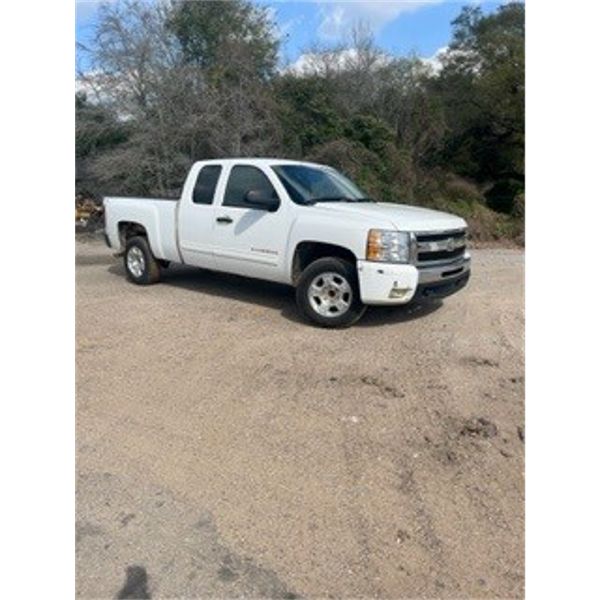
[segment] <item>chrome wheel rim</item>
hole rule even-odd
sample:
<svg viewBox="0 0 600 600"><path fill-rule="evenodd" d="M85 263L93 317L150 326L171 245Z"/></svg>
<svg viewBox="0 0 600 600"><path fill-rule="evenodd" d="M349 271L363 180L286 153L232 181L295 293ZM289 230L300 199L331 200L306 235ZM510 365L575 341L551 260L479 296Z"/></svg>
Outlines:
<svg viewBox="0 0 600 600"><path fill-rule="evenodd" d="M144 255L141 249L136 246L132 246L129 250L127 254L127 266L129 271L135 278L139 278L143 275L145 268L145 260Z"/></svg>
<svg viewBox="0 0 600 600"><path fill-rule="evenodd" d="M308 288L308 300L313 310L319 315L330 318L338 317L344 314L349 310L352 303L353 294L351 286L345 277L335 272L326 272L318 275L313 279Z"/></svg>

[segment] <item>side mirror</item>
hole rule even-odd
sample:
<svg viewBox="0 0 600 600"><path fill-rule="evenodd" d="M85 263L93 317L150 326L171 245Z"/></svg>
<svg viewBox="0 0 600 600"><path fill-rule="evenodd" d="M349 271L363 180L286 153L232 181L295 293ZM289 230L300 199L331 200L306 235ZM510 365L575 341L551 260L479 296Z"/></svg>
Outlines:
<svg viewBox="0 0 600 600"><path fill-rule="evenodd" d="M280 202L279 198L273 196L269 193L263 190L249 190L245 196L245 202L249 205L259 210L264 210L270 212L274 212L279 208Z"/></svg>

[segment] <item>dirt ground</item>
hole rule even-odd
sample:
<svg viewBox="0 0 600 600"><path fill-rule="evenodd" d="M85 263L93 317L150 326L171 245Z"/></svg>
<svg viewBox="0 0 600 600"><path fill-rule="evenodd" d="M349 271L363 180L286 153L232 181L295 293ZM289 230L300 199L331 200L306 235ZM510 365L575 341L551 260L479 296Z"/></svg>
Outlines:
<svg viewBox="0 0 600 600"><path fill-rule="evenodd" d="M360 323L351 329L330 332L299 322L290 288L182 267L167 270L162 284L141 288L126 282L122 265L101 242L77 242L77 595L88 598L198 597L339 598L521 598L524 592L524 375L523 252L492 249L473 251L473 275L467 289L443 302L414 308L370 309Z"/></svg>

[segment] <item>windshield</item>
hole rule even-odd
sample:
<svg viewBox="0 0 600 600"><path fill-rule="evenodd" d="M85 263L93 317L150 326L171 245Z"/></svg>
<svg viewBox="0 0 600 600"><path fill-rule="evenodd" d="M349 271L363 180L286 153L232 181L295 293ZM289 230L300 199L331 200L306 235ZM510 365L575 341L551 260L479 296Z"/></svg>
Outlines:
<svg viewBox="0 0 600 600"><path fill-rule="evenodd" d="M288 165L277 165L272 167L294 202L300 204L307 205L319 202L361 202L370 201L356 185L343 175L331 167L315 167L303 165L292 164Z"/></svg>

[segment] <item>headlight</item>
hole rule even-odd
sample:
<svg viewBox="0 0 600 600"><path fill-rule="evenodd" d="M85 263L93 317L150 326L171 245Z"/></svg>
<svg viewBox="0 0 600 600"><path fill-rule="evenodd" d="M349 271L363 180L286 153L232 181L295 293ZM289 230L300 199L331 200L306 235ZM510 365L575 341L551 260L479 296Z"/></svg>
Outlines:
<svg viewBox="0 0 600 600"><path fill-rule="evenodd" d="M368 235L366 259L372 261L402 263L409 263L411 255L411 240L409 232L404 232L389 230L385 230L371 229Z"/></svg>

